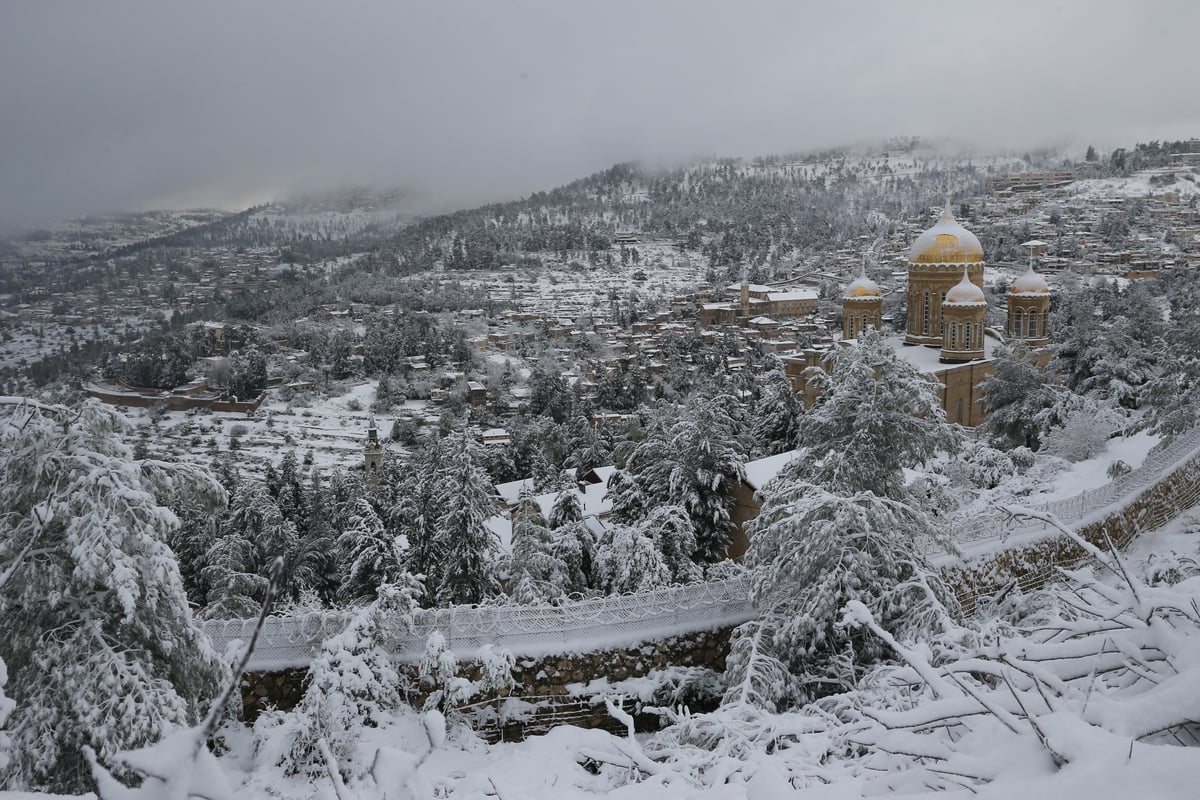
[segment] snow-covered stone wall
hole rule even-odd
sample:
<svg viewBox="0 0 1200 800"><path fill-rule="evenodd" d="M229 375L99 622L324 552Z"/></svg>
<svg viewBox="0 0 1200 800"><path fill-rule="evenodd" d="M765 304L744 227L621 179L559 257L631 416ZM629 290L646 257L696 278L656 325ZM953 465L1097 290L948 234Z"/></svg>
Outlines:
<svg viewBox="0 0 1200 800"><path fill-rule="evenodd" d="M1072 568L1085 557L1080 547L1064 536L1055 535L1024 544L1002 545L969 560L964 564L943 566L943 573L957 592L966 610L972 611L979 601L1004 590L1015 582L1023 590L1037 589L1052 579L1059 568ZM1188 509L1200 504L1200 455L1196 455L1140 493L1116 505L1103 516L1071 525L1085 538L1103 550L1107 549L1109 540L1117 548L1124 548L1139 534L1162 527Z"/></svg>
<svg viewBox="0 0 1200 800"><path fill-rule="evenodd" d="M516 739L528 730L535 730L566 722L587 727L599 727L613 723L611 717L594 697L604 693L603 688L675 667L703 667L719 673L724 671L733 626L668 637L633 645L516 659L513 671L514 689L474 700L469 710L490 722L490 734ZM266 708L292 709L303 696L308 673L304 667L248 674L242 679L243 719L251 722ZM414 663L401 663L397 668L409 684L408 700L419 708L430 689L422 686ZM482 668L477 659L459 662L459 676L474 681L480 680ZM505 700L520 700L526 711L519 719L504 720Z"/></svg>

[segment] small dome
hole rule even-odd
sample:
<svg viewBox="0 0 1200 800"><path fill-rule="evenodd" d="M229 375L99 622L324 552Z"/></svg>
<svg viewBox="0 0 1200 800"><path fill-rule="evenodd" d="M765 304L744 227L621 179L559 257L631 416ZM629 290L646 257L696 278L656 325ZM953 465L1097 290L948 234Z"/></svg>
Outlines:
<svg viewBox="0 0 1200 800"><path fill-rule="evenodd" d="M942 216L935 225L921 234L915 241L910 250L909 259L911 263L931 264L946 263L975 263L983 261L983 250L978 238L955 220L948 200Z"/></svg>
<svg viewBox="0 0 1200 800"><path fill-rule="evenodd" d="M1046 280L1031 268L1014 281L1010 289L1010 294L1048 294L1050 289Z"/></svg>
<svg viewBox="0 0 1200 800"><path fill-rule="evenodd" d="M983 290L972 282L964 268L963 276L960 282L950 289L944 296L944 303L961 304L974 304L987 303Z"/></svg>
<svg viewBox="0 0 1200 800"><path fill-rule="evenodd" d="M857 278L847 286L844 295L845 299L859 298L880 297L881 293L879 286L865 274L864 269Z"/></svg>

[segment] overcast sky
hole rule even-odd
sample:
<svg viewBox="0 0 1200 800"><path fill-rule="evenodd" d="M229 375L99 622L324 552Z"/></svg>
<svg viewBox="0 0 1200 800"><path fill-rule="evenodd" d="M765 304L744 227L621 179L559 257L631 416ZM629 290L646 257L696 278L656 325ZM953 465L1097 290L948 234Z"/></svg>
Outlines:
<svg viewBox="0 0 1200 800"><path fill-rule="evenodd" d="M1200 135L1199 2L1173 2L949 2L751 2L504 1L224 2L3 0L0 4L0 229L94 211L203 205L235 208L300 191L353 183L418 186L433 203L467 204L529 193L625 160L672 161L713 154L750 156L905 135L951 137L1008 149L1069 142L1105 147L1142 140Z"/></svg>

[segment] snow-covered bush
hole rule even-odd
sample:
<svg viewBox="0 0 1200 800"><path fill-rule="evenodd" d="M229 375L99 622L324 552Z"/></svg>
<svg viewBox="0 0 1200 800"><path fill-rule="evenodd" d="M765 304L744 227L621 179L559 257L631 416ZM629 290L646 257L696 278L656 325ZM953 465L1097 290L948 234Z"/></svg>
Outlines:
<svg viewBox="0 0 1200 800"><path fill-rule="evenodd" d="M965 461L967 477L973 487L984 489L993 489L1015 472L1015 467L1012 459L1007 453L983 445L971 448Z"/></svg>
<svg viewBox="0 0 1200 800"><path fill-rule="evenodd" d="M1109 439L1116 429L1112 415L1091 407L1086 406L1073 411L1060 426L1052 429L1045 435L1043 448L1047 452L1073 462L1084 461L1097 455L1105 449Z"/></svg>
<svg viewBox="0 0 1200 800"><path fill-rule="evenodd" d="M512 672L516 662L511 652L488 645L481 647L478 653L480 676L476 681L459 675L459 661L440 632L434 630L427 639L426 646L418 667L422 686L430 689L424 705L426 710L437 710L444 714L452 713L458 707L481 695L493 695L511 690L515 684Z"/></svg>
<svg viewBox="0 0 1200 800"><path fill-rule="evenodd" d="M263 714L255 726L262 761L283 767L286 774L323 772L326 766L318 745L324 739L337 762L349 770L361 771L362 766L353 761L355 745L363 727L377 727L402 706L407 688L386 647L396 636L411 632L419 585L410 579L401 583L382 586L376 601L356 612L343 632L325 642L309 668L308 688L298 706L292 712Z"/></svg>

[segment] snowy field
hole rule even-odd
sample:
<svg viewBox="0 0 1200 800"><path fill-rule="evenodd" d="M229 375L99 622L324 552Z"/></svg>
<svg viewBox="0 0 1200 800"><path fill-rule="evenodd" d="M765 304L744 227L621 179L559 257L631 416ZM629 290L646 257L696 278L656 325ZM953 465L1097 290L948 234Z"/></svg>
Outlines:
<svg viewBox="0 0 1200 800"><path fill-rule="evenodd" d="M1181 171L1175 168L1166 168L1141 171L1128 177L1080 180L1069 185L1066 189L1082 199L1094 200L1109 198L1133 198L1160 197L1167 194L1175 194L1182 203L1200 195L1200 177L1189 171Z"/></svg>

